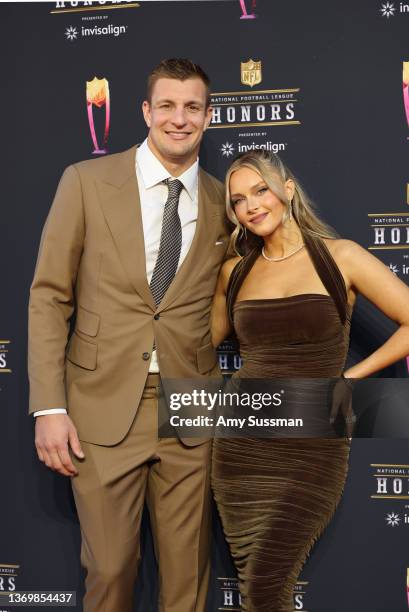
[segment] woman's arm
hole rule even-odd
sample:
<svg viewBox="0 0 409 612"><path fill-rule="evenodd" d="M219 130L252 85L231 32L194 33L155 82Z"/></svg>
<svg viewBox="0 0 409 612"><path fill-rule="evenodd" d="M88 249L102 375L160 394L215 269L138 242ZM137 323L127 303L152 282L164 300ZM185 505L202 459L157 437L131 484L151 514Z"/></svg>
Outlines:
<svg viewBox="0 0 409 612"><path fill-rule="evenodd" d="M226 304L226 293L230 276L234 267L240 259L239 257L235 257L226 261L225 261L220 271L212 306L211 315L211 327L212 343L215 348L231 333L232 329L228 316Z"/></svg>
<svg viewBox="0 0 409 612"><path fill-rule="evenodd" d="M363 295L388 317L400 325L396 332L378 349L367 357L347 370L344 375L349 378L361 378L369 376L378 371L409 355L409 288L391 272L389 268L357 244L348 240L340 240L334 253L337 260L347 282L353 291Z"/></svg>

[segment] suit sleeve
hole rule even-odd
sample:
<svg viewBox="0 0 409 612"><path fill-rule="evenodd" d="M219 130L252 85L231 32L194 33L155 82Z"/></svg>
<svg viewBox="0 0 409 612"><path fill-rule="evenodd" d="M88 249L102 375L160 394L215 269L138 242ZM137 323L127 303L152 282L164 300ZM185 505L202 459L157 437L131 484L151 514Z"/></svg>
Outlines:
<svg viewBox="0 0 409 612"><path fill-rule="evenodd" d="M51 408L67 408L65 388L65 354L69 329L69 322L74 310L74 289L83 247L85 232L85 226L82 191L79 174L74 166L70 166L65 171L61 179L42 233L38 257L33 281L30 292L29 315L28 364L30 387L30 402L29 413Z"/></svg>

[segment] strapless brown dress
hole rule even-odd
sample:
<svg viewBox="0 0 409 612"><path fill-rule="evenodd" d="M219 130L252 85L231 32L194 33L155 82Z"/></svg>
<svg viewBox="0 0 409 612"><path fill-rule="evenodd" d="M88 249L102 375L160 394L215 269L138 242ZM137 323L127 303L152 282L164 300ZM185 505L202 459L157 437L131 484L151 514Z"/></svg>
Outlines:
<svg viewBox="0 0 409 612"><path fill-rule="evenodd" d="M293 590L303 565L313 544L328 524L341 498L348 469L349 443L346 438L289 438L285 439L221 438L214 441L212 484L216 502L238 575L243 612L290 612L294 611ZM339 377L343 371L349 342L350 309L346 304L346 292L342 277L328 250L323 248L313 262L330 295L305 294L276 299L247 300L234 303L233 320L244 365L235 376L242 378L276 378ZM346 320L341 320L337 304L340 294L345 301Z"/></svg>

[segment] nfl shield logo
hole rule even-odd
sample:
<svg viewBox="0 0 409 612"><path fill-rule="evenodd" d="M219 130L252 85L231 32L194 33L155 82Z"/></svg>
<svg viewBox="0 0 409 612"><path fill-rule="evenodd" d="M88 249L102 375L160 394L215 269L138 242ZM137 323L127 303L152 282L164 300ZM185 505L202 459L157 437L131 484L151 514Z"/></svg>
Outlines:
<svg viewBox="0 0 409 612"><path fill-rule="evenodd" d="M241 84L246 85L252 87L262 82L262 74L261 61L254 61L251 59L246 62L241 62Z"/></svg>

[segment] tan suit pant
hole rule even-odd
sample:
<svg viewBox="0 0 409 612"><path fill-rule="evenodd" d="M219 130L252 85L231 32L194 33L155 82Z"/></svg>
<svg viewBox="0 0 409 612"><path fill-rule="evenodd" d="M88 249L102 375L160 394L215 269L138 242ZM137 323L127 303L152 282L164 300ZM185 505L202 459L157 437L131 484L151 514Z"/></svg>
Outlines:
<svg viewBox="0 0 409 612"><path fill-rule="evenodd" d="M87 572L83 612L133 612L133 593L140 555L140 527L144 501L147 501L159 570L159 612L204 612L209 578L210 498L209 474L211 445L207 443L194 447L186 447L177 439L157 439L157 391L158 375L149 375L143 396L132 428L121 443L111 448L82 442L85 460L75 462L80 474L73 479L73 490L81 527L82 539L81 561Z"/></svg>

